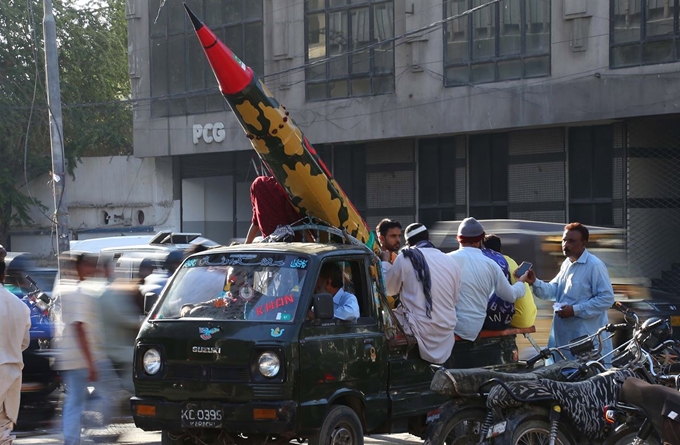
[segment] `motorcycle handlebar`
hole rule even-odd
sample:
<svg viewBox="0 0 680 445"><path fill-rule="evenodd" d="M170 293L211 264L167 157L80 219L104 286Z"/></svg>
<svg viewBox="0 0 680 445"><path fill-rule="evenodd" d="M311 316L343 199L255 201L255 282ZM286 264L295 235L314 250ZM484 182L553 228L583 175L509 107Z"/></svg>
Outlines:
<svg viewBox="0 0 680 445"><path fill-rule="evenodd" d="M619 323L615 324L609 323L609 324L605 326L605 331L612 333L617 331L626 330L630 328L630 326L626 323Z"/></svg>
<svg viewBox="0 0 680 445"><path fill-rule="evenodd" d="M615 301L615 303L611 306L615 309L619 311L625 315L629 314L632 311L619 301Z"/></svg>
<svg viewBox="0 0 680 445"><path fill-rule="evenodd" d="M552 355L552 350L549 348L545 348L532 357L527 360L526 363L527 367L531 368L537 362L542 359L547 359L551 357Z"/></svg>
<svg viewBox="0 0 680 445"><path fill-rule="evenodd" d="M675 347L677 346L677 342L673 339L669 339L662 343L656 347L652 348L649 352L653 354L654 354L663 350L664 349L671 347Z"/></svg>
<svg viewBox="0 0 680 445"><path fill-rule="evenodd" d="M25 279L34 287L38 290L40 290L39 286L38 285L30 276L31 275L25 275Z"/></svg>

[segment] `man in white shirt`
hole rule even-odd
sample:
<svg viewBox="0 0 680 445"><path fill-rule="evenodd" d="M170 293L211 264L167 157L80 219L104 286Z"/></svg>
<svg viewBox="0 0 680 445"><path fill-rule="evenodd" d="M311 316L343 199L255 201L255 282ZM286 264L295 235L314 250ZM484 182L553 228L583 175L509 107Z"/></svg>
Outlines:
<svg viewBox="0 0 680 445"><path fill-rule="evenodd" d="M0 321L0 371L0 445L11 445L14 437L11 433L14 425L17 421L20 400L23 362L22 351L28 347L30 342L30 328L31 324L29 308L16 296L4 288L5 264L4 259L0 264Z"/></svg>
<svg viewBox="0 0 680 445"><path fill-rule="evenodd" d="M455 261L437 249L429 240L429 234L426 227L418 222L406 227L405 236L407 245L397 257L391 265L389 251L383 251L381 257L387 295L400 294L401 303L394 311L395 315L408 334L416 337L421 358L431 363L440 364L445 362L451 355L455 340L454 331L457 320L456 305L461 277L461 272Z"/></svg>
<svg viewBox="0 0 680 445"><path fill-rule="evenodd" d="M103 349L103 333L96 299L102 291L92 279L96 269L97 257L87 254L77 256L76 265L79 281L68 284L60 284L55 292L62 300L63 333L59 340L60 352L57 364L67 389L62 414L64 445L80 445L81 418L88 399L88 386L94 386L100 409L95 410L101 413L104 425L107 422L114 397L115 390L120 389L120 383L112 366Z"/></svg>
<svg viewBox="0 0 680 445"><path fill-rule="evenodd" d="M485 233L481 224L474 218L470 217L463 220L458 229L457 239L460 245L459 249L448 254L460 266L462 277L459 298L456 306L459 322L456 326L455 332L460 338L471 341L475 340L481 331L487 312L487 306L489 298L494 293L503 300L512 303L525 295L524 281L526 281L526 275L519 277L514 285L510 285L498 264L483 254L481 248Z"/></svg>

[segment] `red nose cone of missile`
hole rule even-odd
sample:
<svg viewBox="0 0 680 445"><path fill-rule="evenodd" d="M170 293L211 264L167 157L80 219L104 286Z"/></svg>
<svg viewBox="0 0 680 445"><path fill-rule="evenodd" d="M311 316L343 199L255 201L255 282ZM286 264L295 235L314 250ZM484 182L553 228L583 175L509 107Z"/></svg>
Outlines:
<svg viewBox="0 0 680 445"><path fill-rule="evenodd" d="M207 57L219 84L220 89L223 94L229 95L237 93L243 90L252 80L254 75L251 69L247 66L222 42L215 35L215 34L202 23L184 3L186 11L190 18Z"/></svg>

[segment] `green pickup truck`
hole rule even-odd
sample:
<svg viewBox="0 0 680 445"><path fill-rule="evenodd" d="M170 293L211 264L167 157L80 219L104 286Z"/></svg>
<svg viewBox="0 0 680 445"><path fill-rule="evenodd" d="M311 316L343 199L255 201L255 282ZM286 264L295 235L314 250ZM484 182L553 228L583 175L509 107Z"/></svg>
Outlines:
<svg viewBox="0 0 680 445"><path fill-rule="evenodd" d="M362 445L364 434L409 432L422 437L425 433L427 413L445 403L445 397L430 390L432 375L430 364L420 358L415 340L404 336L394 319L384 297L380 265L372 251L359 243L264 243L215 248L186 258L158 299L148 295L149 312L136 340L134 367L135 396L130 400L136 426L144 430L162 430L162 444L207 443L268 443L307 439L313 444ZM510 364L517 361L516 331L481 336L476 342L457 341L446 368L464 368ZM332 261L342 266L344 289L357 296L361 316L354 322L334 320L331 294L315 294L315 286L321 265Z"/></svg>

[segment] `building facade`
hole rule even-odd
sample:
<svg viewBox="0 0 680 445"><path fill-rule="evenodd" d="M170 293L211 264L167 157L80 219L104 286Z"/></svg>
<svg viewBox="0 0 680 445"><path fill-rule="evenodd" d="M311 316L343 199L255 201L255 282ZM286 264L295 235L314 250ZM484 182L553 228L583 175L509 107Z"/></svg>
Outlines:
<svg viewBox="0 0 680 445"><path fill-rule="evenodd" d="M678 77L680 42L678 2L655 0L324 0L187 0L187 5L257 73L300 126L371 227L386 216L407 224L417 220L426 224L465 217L526 219L556 222L573 221L627 229L626 249L639 274L659 279L673 277L673 263L679 263L680 238L674 227L680 212L680 84ZM240 126L222 98L180 1L128 0L130 74L135 108L134 118L135 156L171 159L175 197L181 204L181 230L203 232L207 237L224 242L245 236L251 217L248 188L261 166Z"/></svg>

